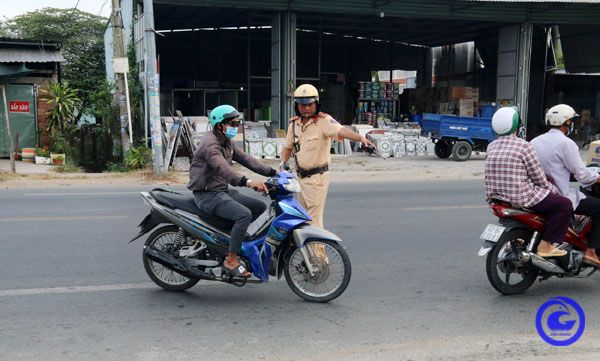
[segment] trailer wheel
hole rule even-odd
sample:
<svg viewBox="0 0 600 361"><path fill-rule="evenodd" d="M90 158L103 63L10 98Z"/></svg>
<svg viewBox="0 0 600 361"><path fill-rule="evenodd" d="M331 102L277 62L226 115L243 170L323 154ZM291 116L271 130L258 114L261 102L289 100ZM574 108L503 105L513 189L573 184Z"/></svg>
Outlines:
<svg viewBox="0 0 600 361"><path fill-rule="evenodd" d="M472 147L469 142L463 141L457 141L452 148L452 155L455 161L465 161L470 158L472 151Z"/></svg>
<svg viewBox="0 0 600 361"><path fill-rule="evenodd" d="M436 156L443 159L448 158L452 153L452 148L448 142L440 140L434 145L434 152Z"/></svg>

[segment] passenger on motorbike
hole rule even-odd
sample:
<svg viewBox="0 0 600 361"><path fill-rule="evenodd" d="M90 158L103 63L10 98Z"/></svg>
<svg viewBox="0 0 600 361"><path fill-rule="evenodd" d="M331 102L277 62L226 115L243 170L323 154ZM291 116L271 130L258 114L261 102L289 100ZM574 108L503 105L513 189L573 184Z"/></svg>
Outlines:
<svg viewBox="0 0 600 361"><path fill-rule="evenodd" d="M595 183L600 183L600 178L597 173L587 168L582 161L579 152L579 147L567 136L572 132L575 119L578 115L572 107L564 104L560 104L548 109L545 118L545 123L550 127L549 131L533 139L531 143L537 154L545 173L553 178L560 194L568 198L572 203L575 214L586 215L592 217L592 228L589 234L589 240L588 247L584 256L584 261L593 265L600 267L600 260L596 252L600 245L600 199L595 197L587 197L580 191L570 187L570 177L572 173L577 181L584 186L589 186Z"/></svg>
<svg viewBox="0 0 600 361"><path fill-rule="evenodd" d="M259 200L244 195L227 185L243 187L245 186L266 194L267 188L264 182L251 180L240 174L232 168L232 160L259 174L270 177L276 175L276 170L263 164L237 147L231 140L237 133L240 113L231 105L222 105L213 109L210 114L210 120L214 131L205 135L201 140L196 151L190 167L190 180L187 186L193 192L196 204L200 210L235 222L230 234L229 254L223 264L223 271L235 277L249 277L250 273L243 267L238 258L241 246L251 221L260 215L266 208L265 204Z"/></svg>
<svg viewBox="0 0 600 361"><path fill-rule="evenodd" d="M485 178L486 196L488 200L495 199L511 203L513 206L530 209L548 217L548 222L537 250L537 254L542 257L560 257L567 253L552 244L564 242L573 209L571 203L568 199L557 194L557 190L547 179L532 145L517 136L520 124L519 112L513 107L505 107L496 111L492 119L492 127L499 137L487 146L487 154L485 164Z"/></svg>

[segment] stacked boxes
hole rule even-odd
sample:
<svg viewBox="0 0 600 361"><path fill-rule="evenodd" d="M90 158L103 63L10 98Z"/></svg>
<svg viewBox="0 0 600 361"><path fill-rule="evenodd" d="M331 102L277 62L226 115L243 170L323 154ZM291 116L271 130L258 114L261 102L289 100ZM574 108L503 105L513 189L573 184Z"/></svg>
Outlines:
<svg viewBox="0 0 600 361"><path fill-rule="evenodd" d="M384 157L420 156L425 156L432 153L432 147L430 147L431 142L429 137L423 137L418 134L413 133L411 129L406 129L407 132L403 133L397 129L393 131L387 132L383 134L369 134L368 137L377 147L377 152Z"/></svg>
<svg viewBox="0 0 600 361"><path fill-rule="evenodd" d="M416 112L421 113L455 114L457 110L460 115L468 116L475 116L477 112L477 105L479 97L479 89L472 87L454 87L448 88L441 87L437 88L424 88L406 89L409 93L409 104L415 108Z"/></svg>

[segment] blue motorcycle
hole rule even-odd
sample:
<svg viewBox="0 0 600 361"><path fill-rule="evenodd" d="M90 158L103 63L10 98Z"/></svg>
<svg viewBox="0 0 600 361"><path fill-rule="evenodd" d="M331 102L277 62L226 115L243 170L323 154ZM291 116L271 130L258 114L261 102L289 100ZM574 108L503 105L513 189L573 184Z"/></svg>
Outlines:
<svg viewBox="0 0 600 361"><path fill-rule="evenodd" d="M241 287L248 283L266 283L271 275L280 279L283 273L289 286L300 298L315 302L328 302L340 296L348 286L351 276L351 263L340 238L331 232L308 224L311 218L293 196L300 191L300 185L294 175L286 171L282 171L265 182L269 191L268 195L272 201L263 214L257 217L250 226L240 254L240 261L253 275L249 278L237 278L222 272L222 264L228 252L229 235L233 222L207 214L198 209L191 193L185 194L159 189L141 193L151 211L139 225L141 230L132 242L160 225L146 240L143 252L143 264L148 275L158 286L171 291L183 291L193 286L200 280L224 282Z"/></svg>

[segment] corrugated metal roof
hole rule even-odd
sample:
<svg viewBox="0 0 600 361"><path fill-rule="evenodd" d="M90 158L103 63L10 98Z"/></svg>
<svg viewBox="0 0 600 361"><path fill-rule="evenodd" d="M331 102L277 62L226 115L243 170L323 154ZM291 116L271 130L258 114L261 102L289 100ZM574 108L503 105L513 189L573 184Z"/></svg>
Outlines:
<svg viewBox="0 0 600 361"><path fill-rule="evenodd" d="M526 22L544 24L575 23L600 24L600 2L564 1L559 2L501 1L413 0L310 0L257 0L253 1L243 0L154 0L155 4L229 7L249 9L278 10L288 10L295 11L378 16L383 12L385 17L418 18L428 18L432 19L490 21L512 22L521 23Z"/></svg>
<svg viewBox="0 0 600 361"><path fill-rule="evenodd" d="M54 50L32 49L20 49L4 48L0 48L0 63L4 63L17 62L21 63L24 62L61 62L65 61L65 60L59 51Z"/></svg>

